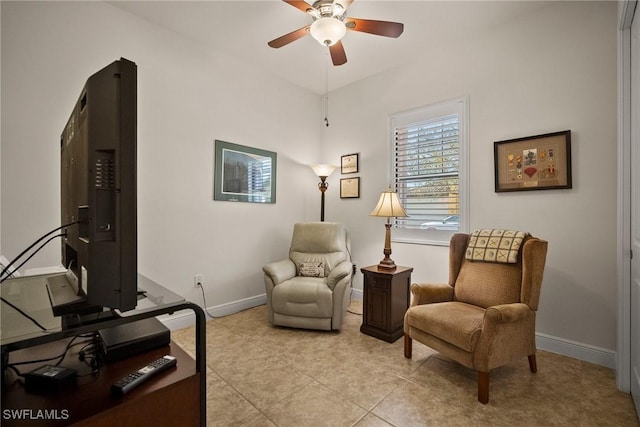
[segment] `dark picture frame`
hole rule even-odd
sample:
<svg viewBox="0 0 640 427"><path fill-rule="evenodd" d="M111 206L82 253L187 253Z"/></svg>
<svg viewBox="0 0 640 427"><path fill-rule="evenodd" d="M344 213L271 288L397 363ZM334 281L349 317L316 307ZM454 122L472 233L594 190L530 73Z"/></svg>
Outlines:
<svg viewBox="0 0 640 427"><path fill-rule="evenodd" d="M349 154L341 156L341 174L348 174L357 173L359 170L359 153L352 153L354 154Z"/></svg>
<svg viewBox="0 0 640 427"><path fill-rule="evenodd" d="M360 177L354 177L352 178L344 178L340 179L340 198L360 198Z"/></svg>
<svg viewBox="0 0 640 427"><path fill-rule="evenodd" d="M572 189L571 152L571 130L563 131L494 142L495 192L523 191L557 189Z"/></svg>
<svg viewBox="0 0 640 427"><path fill-rule="evenodd" d="M214 200L225 201L276 204L277 153L265 150L218 140L215 140L214 157Z"/></svg>

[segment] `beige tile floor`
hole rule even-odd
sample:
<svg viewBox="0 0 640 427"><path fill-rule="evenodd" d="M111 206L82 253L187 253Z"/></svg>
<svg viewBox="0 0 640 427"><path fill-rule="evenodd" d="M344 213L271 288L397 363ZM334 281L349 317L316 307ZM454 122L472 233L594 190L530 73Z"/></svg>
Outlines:
<svg viewBox="0 0 640 427"><path fill-rule="evenodd" d="M226 317L207 321L207 426L355 426L360 427L405 426L639 426L630 395L616 391L614 372L610 369L544 351L538 351L538 374L530 374L527 359L491 372L490 403L483 405L476 401L476 374L415 341L412 360L403 358L403 339L391 344L360 333L361 316L348 312L341 332L321 332L273 327L268 324L265 305ZM193 328L172 332L172 339L193 355L194 348ZM357 313L359 301L354 301L353 311Z"/></svg>

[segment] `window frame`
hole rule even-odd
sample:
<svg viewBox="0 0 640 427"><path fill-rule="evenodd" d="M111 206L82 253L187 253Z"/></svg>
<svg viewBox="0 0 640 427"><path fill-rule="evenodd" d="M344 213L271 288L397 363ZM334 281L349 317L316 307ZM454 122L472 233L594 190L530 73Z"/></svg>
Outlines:
<svg viewBox="0 0 640 427"><path fill-rule="evenodd" d="M415 244L441 246L448 246L452 234L468 232L469 226L469 158L469 138L468 134L469 110L468 96L465 96L428 105L390 115L388 120L389 134L389 181L393 189L397 191L397 173L395 165L395 131L397 127L450 115L456 112L459 116L459 136L458 191L458 207L459 223L458 230L429 230L413 228L403 228L398 226L395 218L392 223L394 228L392 235L392 242Z"/></svg>

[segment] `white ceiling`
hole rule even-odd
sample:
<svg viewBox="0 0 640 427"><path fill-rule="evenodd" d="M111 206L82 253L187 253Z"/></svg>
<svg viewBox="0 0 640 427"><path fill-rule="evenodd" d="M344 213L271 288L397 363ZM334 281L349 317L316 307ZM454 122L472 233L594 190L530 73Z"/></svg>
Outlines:
<svg viewBox="0 0 640 427"><path fill-rule="evenodd" d="M405 1L355 0L347 12L349 17L400 22L404 23L404 33L396 39L349 31L343 39L348 62L335 68L331 63L327 48L307 36L279 49L270 48L266 42L311 23L311 16L279 0L266 0L252 1L237 0L233 1L111 1L110 4L218 50L228 53L257 68L261 68L299 86L319 94L324 93L327 80L329 91L410 61L414 55L435 54L437 45L444 41L449 43L473 36L484 30L550 4L536 0L486 1Z"/></svg>

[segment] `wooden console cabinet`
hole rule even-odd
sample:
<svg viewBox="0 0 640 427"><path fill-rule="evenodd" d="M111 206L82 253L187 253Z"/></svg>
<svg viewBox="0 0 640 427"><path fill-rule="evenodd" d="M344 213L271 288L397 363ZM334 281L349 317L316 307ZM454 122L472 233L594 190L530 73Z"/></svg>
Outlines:
<svg viewBox="0 0 640 427"><path fill-rule="evenodd" d="M375 265L360 269L364 276L363 321L361 328L361 332L388 342L393 342L403 336L403 329L404 315L409 306L410 296L410 281L413 268L399 266L392 270L384 270Z"/></svg>

